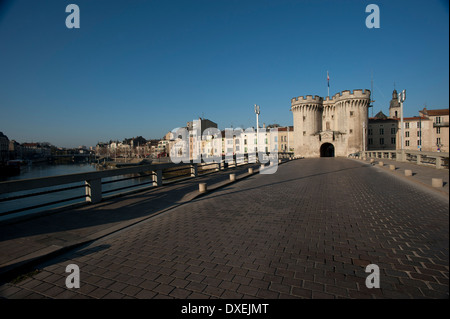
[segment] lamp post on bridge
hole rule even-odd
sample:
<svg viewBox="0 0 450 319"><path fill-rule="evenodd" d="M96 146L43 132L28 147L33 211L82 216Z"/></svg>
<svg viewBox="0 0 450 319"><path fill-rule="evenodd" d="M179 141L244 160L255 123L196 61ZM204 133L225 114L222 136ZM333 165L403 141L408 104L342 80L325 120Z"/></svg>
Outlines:
<svg viewBox="0 0 450 319"><path fill-rule="evenodd" d="M406 91L405 89L400 93L398 95L398 102L400 103L401 113L401 128L400 126L401 134L401 152L402 162L404 159L404 134L405 136L404 129L404 124L403 117L404 119L403 112L403 102L405 101L406 97Z"/></svg>
<svg viewBox="0 0 450 319"><path fill-rule="evenodd" d="M259 105L254 104L255 109L256 119L256 124L257 128L256 129L256 150L258 153L258 146L259 130L259 119L260 109Z"/></svg>

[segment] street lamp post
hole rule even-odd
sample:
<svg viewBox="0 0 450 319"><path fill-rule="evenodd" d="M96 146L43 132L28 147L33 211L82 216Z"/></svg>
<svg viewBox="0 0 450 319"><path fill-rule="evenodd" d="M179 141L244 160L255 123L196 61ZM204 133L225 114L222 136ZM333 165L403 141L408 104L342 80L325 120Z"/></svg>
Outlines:
<svg viewBox="0 0 450 319"><path fill-rule="evenodd" d="M422 151L422 131L421 127L422 129L421 121L421 117L419 114L419 151Z"/></svg>
<svg viewBox="0 0 450 319"><path fill-rule="evenodd" d="M405 101L406 97L406 91L405 89L400 93L398 95L398 102L400 103L401 111L401 151L402 161L404 160L404 156L403 152L404 146L404 135L405 135L403 126L404 128L403 117L404 119L403 112L403 102Z"/></svg>
<svg viewBox="0 0 450 319"><path fill-rule="evenodd" d="M366 145L365 141L366 137L365 136L366 124L364 120L362 124L363 128L363 147L361 157L364 158L365 156Z"/></svg>
<svg viewBox="0 0 450 319"><path fill-rule="evenodd" d="M258 146L259 130L259 119L260 109L259 105L254 104L256 105L253 107L255 107L256 121L257 125L256 134L256 149L258 152Z"/></svg>

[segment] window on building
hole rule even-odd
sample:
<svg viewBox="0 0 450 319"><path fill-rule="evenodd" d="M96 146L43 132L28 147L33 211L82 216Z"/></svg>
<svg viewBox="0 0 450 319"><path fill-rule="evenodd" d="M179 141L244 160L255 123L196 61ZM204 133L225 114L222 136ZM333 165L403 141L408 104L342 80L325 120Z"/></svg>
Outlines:
<svg viewBox="0 0 450 319"><path fill-rule="evenodd" d="M421 137L421 131L417 131L417 137Z"/></svg>
<svg viewBox="0 0 450 319"><path fill-rule="evenodd" d="M421 144L421 140L417 140L417 145L420 146L421 146L422 142Z"/></svg>
<svg viewBox="0 0 450 319"><path fill-rule="evenodd" d="M405 124L405 128L408 129L410 128L410 123L408 122L406 123Z"/></svg>
<svg viewBox="0 0 450 319"><path fill-rule="evenodd" d="M436 134L440 134L440 127L437 127L436 130Z"/></svg>
<svg viewBox="0 0 450 319"><path fill-rule="evenodd" d="M352 128L351 130L350 128L349 133L352 134L353 132Z"/></svg>
<svg viewBox="0 0 450 319"><path fill-rule="evenodd" d="M380 128L379 130L379 134L382 135L384 135L384 128Z"/></svg>
<svg viewBox="0 0 450 319"><path fill-rule="evenodd" d="M247 139L244 139L244 145L247 145Z"/></svg>
<svg viewBox="0 0 450 319"><path fill-rule="evenodd" d="M391 137L391 144L394 145L396 144L396 138L395 137Z"/></svg>
<svg viewBox="0 0 450 319"><path fill-rule="evenodd" d="M405 146L410 146L410 141L408 140L405 141Z"/></svg>
<svg viewBox="0 0 450 319"><path fill-rule="evenodd" d="M379 139L380 145L384 145L384 138L381 138Z"/></svg>
<svg viewBox="0 0 450 319"><path fill-rule="evenodd" d="M274 138L274 142L278 142L278 137L276 135Z"/></svg>
<svg viewBox="0 0 450 319"><path fill-rule="evenodd" d="M396 128L391 128L391 134L394 135L396 134Z"/></svg>
<svg viewBox="0 0 450 319"><path fill-rule="evenodd" d="M372 128L369 128L368 131L368 135L373 135L373 131Z"/></svg>
<svg viewBox="0 0 450 319"><path fill-rule="evenodd" d="M441 144L441 138L437 138L436 140L436 144L439 145Z"/></svg>
<svg viewBox="0 0 450 319"><path fill-rule="evenodd" d="M421 121L417 122L417 128L421 128L421 122L419 122Z"/></svg>
<svg viewBox="0 0 450 319"><path fill-rule="evenodd" d="M410 136L410 132L408 131L405 132L405 137L409 137Z"/></svg>
<svg viewBox="0 0 450 319"><path fill-rule="evenodd" d="M368 144L371 145L373 144L373 139L371 138L368 139Z"/></svg>
<svg viewBox="0 0 450 319"><path fill-rule="evenodd" d="M350 111L350 116L351 118L354 114L354 112L352 111Z"/></svg>
<svg viewBox="0 0 450 319"><path fill-rule="evenodd" d="M435 119L435 123L440 124L441 122L441 117L436 117Z"/></svg>

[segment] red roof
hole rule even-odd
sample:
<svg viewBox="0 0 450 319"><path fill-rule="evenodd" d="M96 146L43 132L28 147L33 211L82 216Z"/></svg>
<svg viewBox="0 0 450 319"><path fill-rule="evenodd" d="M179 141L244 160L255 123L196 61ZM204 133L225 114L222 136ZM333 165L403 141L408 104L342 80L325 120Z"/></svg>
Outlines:
<svg viewBox="0 0 450 319"><path fill-rule="evenodd" d="M449 109L443 109L427 110L425 108L423 112L429 116L438 116L449 115Z"/></svg>
<svg viewBox="0 0 450 319"><path fill-rule="evenodd" d="M415 117L407 117L403 119L406 120L410 120L414 121L413 120L417 121L422 120L429 120L425 117L413 116Z"/></svg>

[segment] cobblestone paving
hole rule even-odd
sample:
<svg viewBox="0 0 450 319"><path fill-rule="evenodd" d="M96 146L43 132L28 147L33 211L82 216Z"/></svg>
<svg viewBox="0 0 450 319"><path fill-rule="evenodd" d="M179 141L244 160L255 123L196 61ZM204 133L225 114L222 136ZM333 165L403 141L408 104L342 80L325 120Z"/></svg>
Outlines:
<svg viewBox="0 0 450 319"><path fill-rule="evenodd" d="M293 161L280 166L274 175L256 175L212 193L41 265L38 273L17 283L8 283L0 286L0 296L9 298L274 298L449 298L449 205L448 201L367 164L342 158L322 158ZM80 289L66 289L65 282L67 275L64 270L69 263L80 267ZM380 270L380 288L367 288L365 267L369 264L377 264Z"/></svg>

